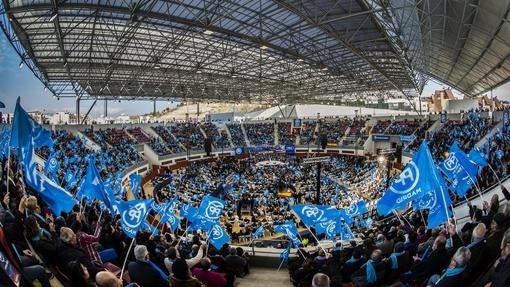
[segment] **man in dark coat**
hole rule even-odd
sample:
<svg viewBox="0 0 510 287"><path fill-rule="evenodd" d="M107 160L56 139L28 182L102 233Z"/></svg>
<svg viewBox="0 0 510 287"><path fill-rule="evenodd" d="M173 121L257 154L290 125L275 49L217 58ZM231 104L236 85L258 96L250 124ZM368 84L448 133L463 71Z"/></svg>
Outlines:
<svg viewBox="0 0 510 287"><path fill-rule="evenodd" d="M147 249L145 245L137 245L134 249L134 253L136 260L135 262L130 262L128 266L128 270L131 280L141 286L146 287L168 287L169 282L163 279L158 271L152 267L149 263L149 254Z"/></svg>
<svg viewBox="0 0 510 287"><path fill-rule="evenodd" d="M403 273L400 280L404 283L408 283L424 279L429 277L434 274L440 274L444 268L445 269L449 262L449 257L446 248L446 239L443 235L439 235L435 239L430 251L425 251L423 258L413 257L414 261L415 261L409 272Z"/></svg>

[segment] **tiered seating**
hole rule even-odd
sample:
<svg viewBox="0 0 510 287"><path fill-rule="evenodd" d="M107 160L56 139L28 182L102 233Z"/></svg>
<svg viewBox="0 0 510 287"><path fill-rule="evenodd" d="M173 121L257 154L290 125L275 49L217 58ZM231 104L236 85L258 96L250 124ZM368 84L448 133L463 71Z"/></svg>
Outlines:
<svg viewBox="0 0 510 287"><path fill-rule="evenodd" d="M234 146L244 146L247 144L246 143L243 132L242 133L241 125L236 123L232 123L234 124L228 124L226 125L229 130L230 134L231 134L232 142Z"/></svg>
<svg viewBox="0 0 510 287"><path fill-rule="evenodd" d="M170 131L175 137L178 141L182 143L188 150L203 150L204 137L200 129L200 125L197 123L178 123L169 127Z"/></svg>
<svg viewBox="0 0 510 287"><path fill-rule="evenodd" d="M208 122L202 124L202 128L206 134L207 135L212 138L212 142L214 146L214 147L219 148L218 149L223 147L224 148L230 147L230 145L228 139L227 133L223 130L221 134L217 127L212 123Z"/></svg>
<svg viewBox="0 0 510 287"><path fill-rule="evenodd" d="M352 123L352 119L346 118L344 119L340 119L336 121L330 122L332 121L325 121L320 123L320 135L327 135L327 140L328 144L337 145L340 139L344 136L346 131Z"/></svg>
<svg viewBox="0 0 510 287"><path fill-rule="evenodd" d="M365 126L365 124L367 120L366 118L355 118L352 123L349 131L348 136L353 137L360 137L361 135L361 131Z"/></svg>
<svg viewBox="0 0 510 287"><path fill-rule="evenodd" d="M293 134L291 130L291 124L290 122L288 123L278 123L278 127L279 141L280 144L295 144L296 138L296 134Z"/></svg>
<svg viewBox="0 0 510 287"><path fill-rule="evenodd" d="M165 144L166 149L157 146L161 144L156 144L154 148L157 150L158 150L162 151L160 155L164 155L168 152L172 154L175 154L180 153L185 151L180 144L178 140L176 140L165 126L154 126L156 127L151 127L163 140L166 144L166 146ZM151 146L152 148L152 143Z"/></svg>
<svg viewBox="0 0 510 287"><path fill-rule="evenodd" d="M405 120L397 121L398 120L393 121L386 131L386 134L405 135L410 135L414 133L420 126L422 122L421 120L416 119L409 121L407 119L403 119Z"/></svg>
<svg viewBox="0 0 510 287"><path fill-rule="evenodd" d="M391 120L378 120L375 126L374 126L372 130L372 134L378 134L385 133L386 129L391 125Z"/></svg>
<svg viewBox="0 0 510 287"><path fill-rule="evenodd" d="M125 144L132 145L137 143L131 138L129 136L123 129L108 128L104 129L95 130L94 132L96 140L100 144L103 149L105 149L106 143L110 144L112 146L124 145Z"/></svg>
<svg viewBox="0 0 510 287"><path fill-rule="evenodd" d="M134 128L131 128L127 129L127 132L134 137L137 143L148 143L150 140L149 136L144 133L139 126Z"/></svg>
<svg viewBox="0 0 510 287"><path fill-rule="evenodd" d="M244 127L251 145L274 145L274 123L256 123L254 124L244 124Z"/></svg>
<svg viewBox="0 0 510 287"><path fill-rule="evenodd" d="M432 154L438 159L442 159L445 157L445 153L453 142L457 141L461 147L463 147L468 150L472 148L476 142L478 142L494 126L490 119L486 118L481 118L480 113L473 111L469 111L464 115L464 119L462 121L450 120L442 126L443 127L434 133L430 141Z"/></svg>
<svg viewBox="0 0 510 287"><path fill-rule="evenodd" d="M313 121L309 120L311 121L305 121L303 122L300 134L300 144L302 145L306 145L311 144L313 140L315 135L314 135L317 124L317 121Z"/></svg>

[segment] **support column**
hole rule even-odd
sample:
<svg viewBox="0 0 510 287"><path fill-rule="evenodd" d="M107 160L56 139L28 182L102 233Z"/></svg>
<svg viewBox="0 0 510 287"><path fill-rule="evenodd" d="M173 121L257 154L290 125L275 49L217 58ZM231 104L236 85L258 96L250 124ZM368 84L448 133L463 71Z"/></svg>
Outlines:
<svg viewBox="0 0 510 287"><path fill-rule="evenodd" d="M104 101L104 113L105 119L108 115L108 101L106 98Z"/></svg>
<svg viewBox="0 0 510 287"><path fill-rule="evenodd" d="M154 100L153 105L153 116L156 116L156 100Z"/></svg>
<svg viewBox="0 0 510 287"><path fill-rule="evenodd" d="M76 112L77 124L80 124L80 99L78 96L76 99Z"/></svg>
<svg viewBox="0 0 510 287"><path fill-rule="evenodd" d="M316 181L317 179L316 188L316 204L320 205L320 193L321 183L320 179L321 173L321 162L317 162L317 174Z"/></svg>

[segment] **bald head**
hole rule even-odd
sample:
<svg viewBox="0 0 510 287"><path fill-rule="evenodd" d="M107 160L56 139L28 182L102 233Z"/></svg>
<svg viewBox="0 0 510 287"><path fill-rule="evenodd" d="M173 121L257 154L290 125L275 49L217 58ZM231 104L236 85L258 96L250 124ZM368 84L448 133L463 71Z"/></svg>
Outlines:
<svg viewBox="0 0 510 287"><path fill-rule="evenodd" d="M95 278L97 287L122 287L122 281L116 277L115 276L114 274L108 271L102 271L97 273Z"/></svg>
<svg viewBox="0 0 510 287"><path fill-rule="evenodd" d="M312 279L312 287L329 287L330 285L330 280L328 276L326 274L322 273L318 273L314 275Z"/></svg>

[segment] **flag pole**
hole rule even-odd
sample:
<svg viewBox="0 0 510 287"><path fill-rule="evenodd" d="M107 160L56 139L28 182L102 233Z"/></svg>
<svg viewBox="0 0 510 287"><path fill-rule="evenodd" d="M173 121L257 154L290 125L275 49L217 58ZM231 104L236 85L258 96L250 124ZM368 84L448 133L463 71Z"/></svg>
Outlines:
<svg viewBox="0 0 510 287"><path fill-rule="evenodd" d="M7 194L9 194L10 187L9 189L10 183L10 169L11 153L11 149L10 144L8 148L8 152L7 169L7 181L6 179L7 185Z"/></svg>
<svg viewBox="0 0 510 287"><path fill-rule="evenodd" d="M426 225L427 227L427 224L425 220L423 215L422 210L419 210L420 215L423 223L425 227Z"/></svg>
<svg viewBox="0 0 510 287"><path fill-rule="evenodd" d="M129 247L125 256L124 262L123 263L121 271L120 278L122 280L123 275L125 268L126 263L131 249L135 240L135 237L133 237Z"/></svg>
<svg viewBox="0 0 510 287"><path fill-rule="evenodd" d="M284 262L284 259L282 258L281 262L277 270L277 272L279 272Z"/></svg>
<svg viewBox="0 0 510 287"><path fill-rule="evenodd" d="M501 180L493 168L492 165L488 163L488 167L489 167L496 177L500 185L502 184Z"/></svg>
<svg viewBox="0 0 510 287"><path fill-rule="evenodd" d="M307 225L303 222L303 223L312 236L317 242L318 246L325 252L323 253L327 253L325 249L323 248L318 239L313 233ZM299 232L298 233L299 235Z"/></svg>

